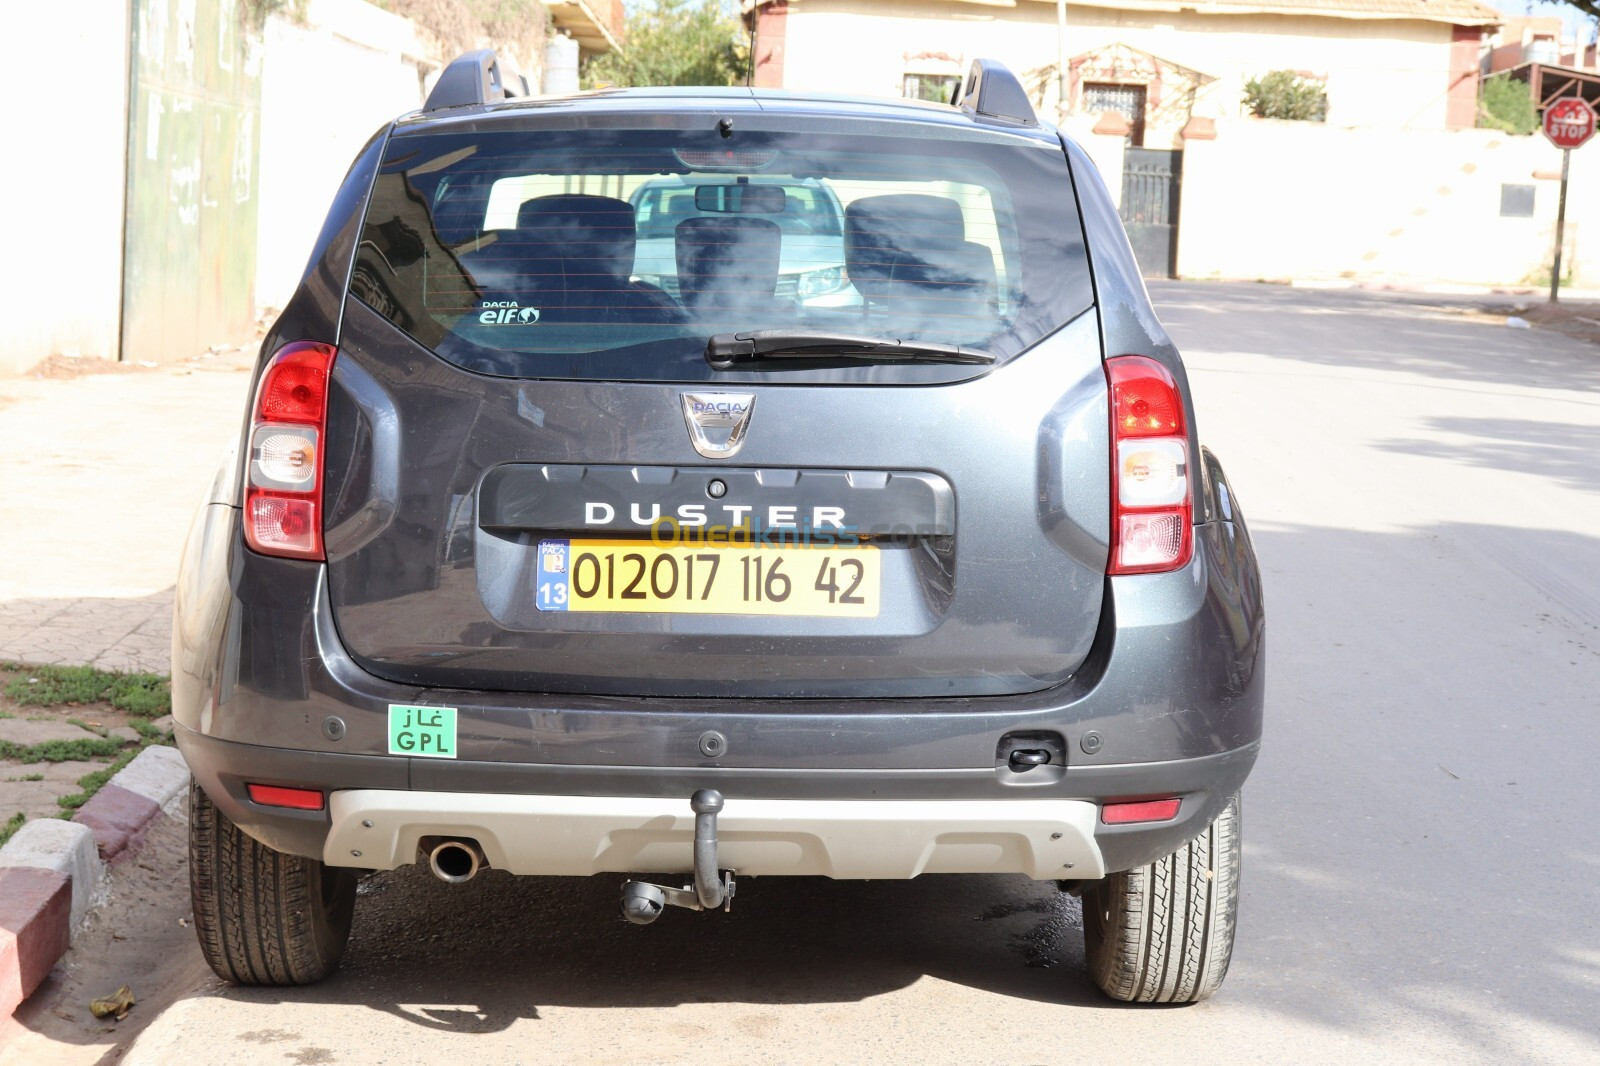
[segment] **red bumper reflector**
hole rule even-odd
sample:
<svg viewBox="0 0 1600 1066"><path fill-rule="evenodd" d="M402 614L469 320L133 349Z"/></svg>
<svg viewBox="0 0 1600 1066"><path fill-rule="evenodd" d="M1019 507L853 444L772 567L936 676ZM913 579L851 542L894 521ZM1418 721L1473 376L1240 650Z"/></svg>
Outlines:
<svg viewBox="0 0 1600 1066"><path fill-rule="evenodd" d="M1179 798L1105 804L1102 808L1102 823L1110 825L1168 821L1177 815L1181 802Z"/></svg>
<svg viewBox="0 0 1600 1066"><path fill-rule="evenodd" d="M257 804L304 810L322 810L324 806L324 795L320 790L264 785L251 783L246 786L250 799Z"/></svg>

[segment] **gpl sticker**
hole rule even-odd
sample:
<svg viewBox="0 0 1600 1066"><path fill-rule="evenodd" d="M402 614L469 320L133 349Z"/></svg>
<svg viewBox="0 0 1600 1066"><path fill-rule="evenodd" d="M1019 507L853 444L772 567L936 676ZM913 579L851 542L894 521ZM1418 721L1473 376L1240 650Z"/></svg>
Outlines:
<svg viewBox="0 0 1600 1066"><path fill-rule="evenodd" d="M393 754L453 759L457 757L457 709L453 707L436 707L390 704L389 709L389 753Z"/></svg>

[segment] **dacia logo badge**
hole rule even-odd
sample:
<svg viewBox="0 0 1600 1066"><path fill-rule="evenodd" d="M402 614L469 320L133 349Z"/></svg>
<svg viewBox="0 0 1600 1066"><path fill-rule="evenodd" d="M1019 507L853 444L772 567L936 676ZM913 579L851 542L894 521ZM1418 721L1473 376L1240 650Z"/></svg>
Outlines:
<svg viewBox="0 0 1600 1066"><path fill-rule="evenodd" d="M684 393L681 398L691 441L697 452L706 458L724 458L734 455L741 447L755 400L752 394L714 393Z"/></svg>

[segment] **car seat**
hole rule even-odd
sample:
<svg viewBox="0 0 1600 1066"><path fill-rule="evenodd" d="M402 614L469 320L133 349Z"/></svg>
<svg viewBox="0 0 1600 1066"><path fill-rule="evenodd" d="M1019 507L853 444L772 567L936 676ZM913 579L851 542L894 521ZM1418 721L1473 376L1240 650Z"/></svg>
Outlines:
<svg viewBox="0 0 1600 1066"><path fill-rule="evenodd" d="M540 307L544 320L575 322L670 322L680 317L676 303L657 287L630 280L637 244L633 207L616 198L584 194L559 194L530 199L519 207L516 230L502 232L498 240L472 255L469 266L485 290L485 298L508 298Z"/></svg>
<svg viewBox="0 0 1600 1066"><path fill-rule="evenodd" d="M942 319L993 318L996 276L992 252L987 246L965 240L965 225L960 205L949 197L921 194L889 194L859 199L847 206L845 214L845 253L848 276L869 306L935 325Z"/></svg>
<svg viewBox="0 0 1600 1066"><path fill-rule="evenodd" d="M680 221L675 230L675 251L680 295L688 308L739 311L775 311L785 306L774 296L779 275L782 237L780 227L771 220L760 218L703 216Z"/></svg>

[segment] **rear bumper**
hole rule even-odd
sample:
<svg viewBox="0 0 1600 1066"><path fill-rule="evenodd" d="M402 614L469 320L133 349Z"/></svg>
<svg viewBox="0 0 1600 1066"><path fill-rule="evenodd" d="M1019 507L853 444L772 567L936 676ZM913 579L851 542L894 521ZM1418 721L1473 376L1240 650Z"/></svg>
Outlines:
<svg viewBox="0 0 1600 1066"><path fill-rule="evenodd" d="M906 879L925 873L1021 873L1037 878L1099 878L1106 872L1093 835L1098 811L1092 803L1070 800L800 800L734 799L727 801L718 821L719 865L745 875L806 875L850 879ZM330 828L322 856L329 865L387 870L416 860L422 837L466 837L478 841L491 867L517 874L585 876L600 873L686 873L691 870L694 818L686 801L642 797L429 793L401 790L348 790L330 796Z"/></svg>
<svg viewBox="0 0 1600 1066"><path fill-rule="evenodd" d="M342 791L413 792L419 809L448 813L453 795L602 798L668 802L676 821L697 788L718 788L732 808L746 801L785 801L793 812L837 802L986 802L1023 812L1031 804L1181 796L1180 814L1171 823L1090 828L1104 870L1133 869L1175 849L1200 831L1242 785L1256 757L1262 723L1264 627L1256 562L1243 523L1227 512L1196 527L1196 558L1180 572L1109 580L1100 639L1075 678L1056 688L1013 696L909 700L698 700L422 689L366 674L345 652L329 607L323 564L255 556L242 547L236 507L210 505L192 529L179 581L174 629L173 702L180 745L199 783L229 818L271 848L320 859L333 827L329 812L300 812L257 806L244 793L248 782ZM456 759L388 755L390 704L457 707L460 732ZM1052 765L1023 775L1008 772L1005 752L1018 735L1059 755ZM708 758L700 742L712 730L724 738L720 754ZM961 831L936 822L922 830L927 840ZM991 843L991 851L1022 853L1022 844Z"/></svg>
<svg viewBox="0 0 1600 1066"><path fill-rule="evenodd" d="M420 788L412 770L423 760L304 752L217 740L180 727L176 738L198 782L228 818L270 847L351 867L382 870L416 861L417 841L425 835L478 838L492 867L544 875L688 871L693 829L687 798L698 788L716 788L728 798L720 826L730 869L747 874L813 874L843 878L896 878L927 872L1005 872L1074 880L1134 868L1172 851L1200 832L1242 785L1257 757L1258 745L1183 761L1073 767L1045 789L996 788L993 771L756 771L727 768L575 767L457 763L436 767L430 785ZM1097 822L1101 802L1174 794L1182 799L1178 817L1160 824L1108 826ZM249 782L317 789L330 795L326 810L310 812L263 806L248 798Z"/></svg>

